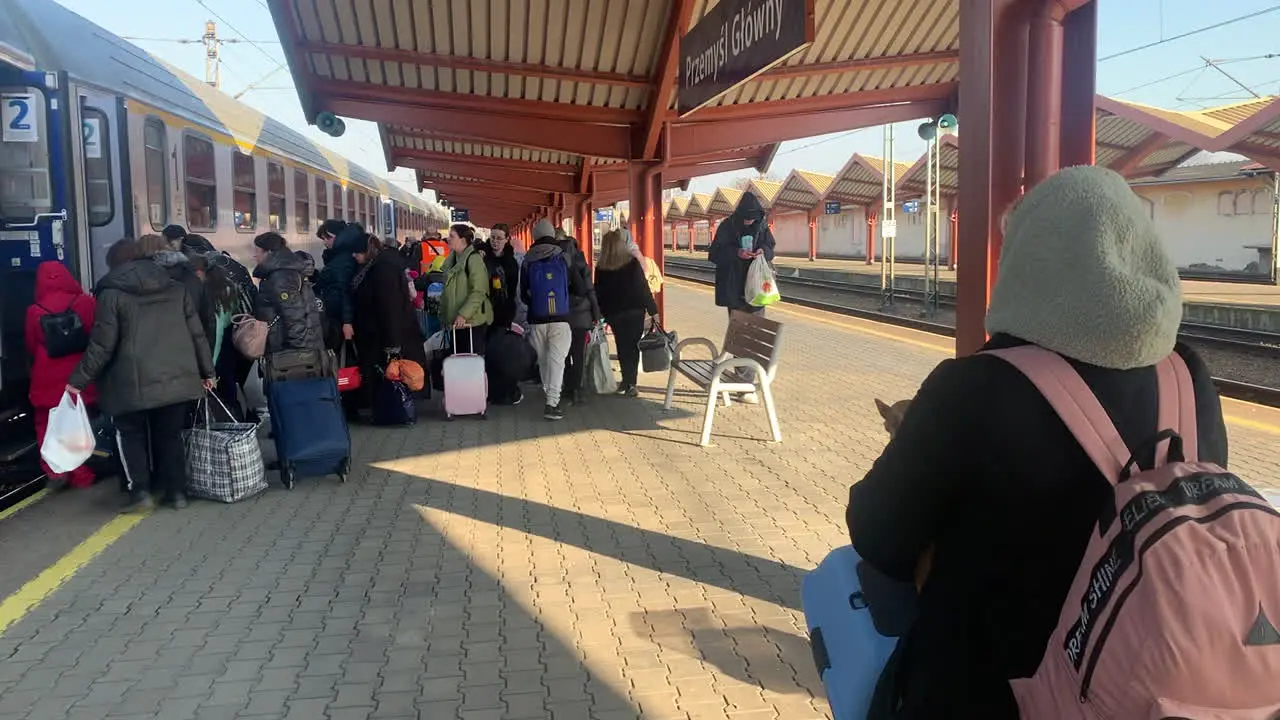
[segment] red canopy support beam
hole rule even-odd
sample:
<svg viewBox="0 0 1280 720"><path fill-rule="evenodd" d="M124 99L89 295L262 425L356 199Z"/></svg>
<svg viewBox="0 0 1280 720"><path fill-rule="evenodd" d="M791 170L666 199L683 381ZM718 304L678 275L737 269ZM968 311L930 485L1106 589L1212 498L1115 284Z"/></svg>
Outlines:
<svg viewBox="0 0 1280 720"><path fill-rule="evenodd" d="M1133 173L1142 168L1142 161L1168 141L1168 137L1157 131L1153 131L1135 146L1128 150L1111 164L1110 169L1125 177L1129 177Z"/></svg>
<svg viewBox="0 0 1280 720"><path fill-rule="evenodd" d="M643 123L639 159L652 159L657 156L658 142L661 136L663 123L668 114L670 96L676 82L679 59L679 35L686 30L692 7L692 0L673 0L670 4L669 14L666 21L654 76L651 80L653 91L648 100L648 106ZM669 148L666 154L670 156Z"/></svg>
<svg viewBox="0 0 1280 720"><path fill-rule="evenodd" d="M956 354L967 355L977 351L986 343L985 318L1001 242L999 216L1018 193L1021 180L1027 81L1027 17L1010 13L1015 0L960 0L960 82L965 89L960 108L965 124L965 149L960 160Z"/></svg>
<svg viewBox="0 0 1280 720"><path fill-rule="evenodd" d="M771 69L756 77L760 80L773 80L789 78L808 78L822 75L891 70L896 69L938 64L953 64L959 60L959 50L943 50L930 52L855 59L824 63L788 65Z"/></svg>
<svg viewBox="0 0 1280 720"><path fill-rule="evenodd" d="M1096 114L1095 107L1097 51L1097 21L1098 3L1093 0L1068 14L1064 21L1064 45L1062 93L1062 132L1060 146L1060 163L1062 167L1096 164Z"/></svg>
<svg viewBox="0 0 1280 720"><path fill-rule="evenodd" d="M1030 24L1026 112L1029 132L1025 133L1026 150L1025 163L1025 189L1029 189L1058 170L1061 160L1064 29L1055 3L1043 2L1032 17Z"/></svg>
<svg viewBox="0 0 1280 720"><path fill-rule="evenodd" d="M392 153L399 163L409 159L433 162L456 163L462 162L469 166L480 166L533 172L563 174L572 177L577 176L580 168L576 165L525 161L512 158L485 155L446 153L398 147ZM438 136L428 133L407 133L402 130L398 130L391 135L421 137L438 140Z"/></svg>
<svg viewBox="0 0 1280 720"><path fill-rule="evenodd" d="M646 243L641 246L646 256L651 258L656 265L660 275L664 275L664 256L662 204L663 179L661 170L656 168L650 171L646 179L647 211L647 233ZM661 316L665 316L664 294L660 289L655 299Z"/></svg>
<svg viewBox="0 0 1280 720"><path fill-rule="evenodd" d="M573 192L577 188L573 176L554 173L536 172L498 168L487 165L472 165L466 161L465 156L460 156L452 162L430 161L407 158L402 158L402 164L406 167L431 173L470 178L499 185L549 192Z"/></svg>
<svg viewBox="0 0 1280 720"><path fill-rule="evenodd" d="M866 265L874 264L876 252L876 232L878 216L877 212L871 206L867 206L865 211L866 217L867 232L866 241Z"/></svg>
<svg viewBox="0 0 1280 720"><path fill-rule="evenodd" d="M819 211L817 207L808 211L809 245L808 258L811 262L816 260L818 251L818 223Z"/></svg>
<svg viewBox="0 0 1280 720"><path fill-rule="evenodd" d="M551 195L544 192L506 188L485 183L470 183L462 181L453 181L434 179L427 179L426 187L443 193L450 201L463 196L487 199L496 202L535 206L552 204Z"/></svg>

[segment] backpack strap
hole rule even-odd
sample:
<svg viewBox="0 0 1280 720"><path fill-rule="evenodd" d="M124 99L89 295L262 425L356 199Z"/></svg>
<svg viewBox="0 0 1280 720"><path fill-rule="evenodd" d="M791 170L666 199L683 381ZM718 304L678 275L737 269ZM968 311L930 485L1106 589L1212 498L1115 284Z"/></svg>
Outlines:
<svg viewBox="0 0 1280 720"><path fill-rule="evenodd" d="M1169 429L1177 433L1182 443L1182 458L1188 462L1198 462L1198 425L1194 385L1188 366L1181 356L1175 351L1156 365L1158 382L1159 404L1157 432ZM1164 464L1168 455L1169 440L1163 440L1157 448L1156 457L1157 466Z"/></svg>
<svg viewBox="0 0 1280 720"><path fill-rule="evenodd" d="M1049 403L1109 483L1114 486L1118 484L1131 454L1129 449L1093 392L1074 368L1061 355L1034 345L1028 345L1011 348L984 351L983 354L996 356L1012 365L1030 380Z"/></svg>

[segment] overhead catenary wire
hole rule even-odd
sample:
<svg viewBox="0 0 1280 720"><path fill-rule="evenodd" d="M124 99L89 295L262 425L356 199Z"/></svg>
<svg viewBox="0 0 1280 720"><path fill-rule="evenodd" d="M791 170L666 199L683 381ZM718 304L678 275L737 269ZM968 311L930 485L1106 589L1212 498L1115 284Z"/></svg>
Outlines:
<svg viewBox="0 0 1280 720"><path fill-rule="evenodd" d="M249 39L247 35L241 31L211 8L204 0L193 0L216 18L220 22L237 35L274 63L278 63L279 60L263 49L259 43Z"/></svg>
<svg viewBox="0 0 1280 720"><path fill-rule="evenodd" d="M1102 62L1134 53L1171 42L1251 19L1280 10L1280 5L1274 5L1268 8L1245 15L1198 28L1166 38L1162 39L1099 58L1097 62Z"/></svg>

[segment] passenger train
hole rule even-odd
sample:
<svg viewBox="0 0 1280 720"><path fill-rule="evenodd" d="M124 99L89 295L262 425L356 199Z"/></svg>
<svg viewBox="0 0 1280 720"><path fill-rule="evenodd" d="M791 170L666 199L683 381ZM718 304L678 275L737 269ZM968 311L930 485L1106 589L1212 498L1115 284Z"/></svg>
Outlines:
<svg viewBox="0 0 1280 720"><path fill-rule="evenodd" d="M0 420L23 414L28 361L23 343L23 317L32 299L35 267L52 258L68 264L87 289L104 274L107 248L118 239L161 231L167 224L181 224L247 264L252 237L267 230L279 231L295 247L319 256L318 223L330 216L357 221L384 237L403 237L441 229L450 217L443 207L407 192L92 23L51 0L5 0L0 5L0 283Z"/></svg>

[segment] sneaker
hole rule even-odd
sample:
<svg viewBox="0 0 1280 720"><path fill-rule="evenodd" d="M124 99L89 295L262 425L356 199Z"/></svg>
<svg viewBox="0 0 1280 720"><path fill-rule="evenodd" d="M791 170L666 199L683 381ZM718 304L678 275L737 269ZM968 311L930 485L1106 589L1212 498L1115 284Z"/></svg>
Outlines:
<svg viewBox="0 0 1280 720"><path fill-rule="evenodd" d="M67 489L69 483L66 475L49 475L46 480L46 489L51 493L56 493Z"/></svg>
<svg viewBox="0 0 1280 720"><path fill-rule="evenodd" d="M558 421L563 419L564 415L559 405L551 405L547 404L544 409L544 418L551 421Z"/></svg>
<svg viewBox="0 0 1280 720"><path fill-rule="evenodd" d="M523 401L524 397L523 391L516 387L511 400L511 406L519 405Z"/></svg>
<svg viewBox="0 0 1280 720"><path fill-rule="evenodd" d="M631 384L626 386L625 390L622 394L627 397L632 398L636 398L639 394L638 388L635 384Z"/></svg>
<svg viewBox="0 0 1280 720"><path fill-rule="evenodd" d="M131 494L126 497L118 511L122 514L132 514L148 512L154 508L154 501L150 494L145 492L137 494Z"/></svg>
<svg viewBox="0 0 1280 720"><path fill-rule="evenodd" d="M757 393L752 392L741 394L738 398L739 401L747 404L758 404L759 400Z"/></svg>

